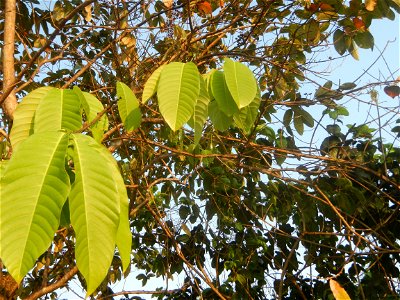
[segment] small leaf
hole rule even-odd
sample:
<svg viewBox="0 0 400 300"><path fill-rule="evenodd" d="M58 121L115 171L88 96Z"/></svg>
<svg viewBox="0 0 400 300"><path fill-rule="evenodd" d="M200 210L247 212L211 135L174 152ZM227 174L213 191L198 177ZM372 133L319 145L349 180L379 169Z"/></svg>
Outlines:
<svg viewBox="0 0 400 300"><path fill-rule="evenodd" d="M342 55L346 52L347 49L345 39L345 34L342 30L338 29L334 32L333 39L334 47L339 54Z"/></svg>
<svg viewBox="0 0 400 300"><path fill-rule="evenodd" d="M164 67L164 65L162 65L154 71L145 84L142 96L142 103L144 104L156 93L158 86L159 79L162 71Z"/></svg>
<svg viewBox="0 0 400 300"><path fill-rule="evenodd" d="M124 123L125 130L130 131L137 129L140 126L142 117L139 105L139 102L136 97L132 90L125 84L121 82L117 82L116 89L117 87L118 104L118 108L122 122Z"/></svg>
<svg viewBox="0 0 400 300"><path fill-rule="evenodd" d="M292 120L293 114L293 110L291 109L287 109L289 110L285 111L283 118L283 124L285 127L289 126Z"/></svg>
<svg viewBox="0 0 400 300"><path fill-rule="evenodd" d="M366 10L370 11L374 11L375 8L377 4L377 0L365 0L365 6Z"/></svg>
<svg viewBox="0 0 400 300"><path fill-rule="evenodd" d="M199 11L200 11L205 14L212 14L212 9L211 4L207 1L201 1L196 4Z"/></svg>
<svg viewBox="0 0 400 300"><path fill-rule="evenodd" d="M303 135L304 131L304 124L303 119L301 115L302 114L299 114L298 110L295 110L293 120L294 126L297 132L301 135Z"/></svg>
<svg viewBox="0 0 400 300"><path fill-rule="evenodd" d="M354 36L354 40L356 43L360 48L369 49L373 49L374 47L374 38L372 34L368 31L363 31L365 32L359 32Z"/></svg>
<svg viewBox="0 0 400 300"><path fill-rule="evenodd" d="M347 82L347 83L342 84L339 86L339 90L349 90L354 89L357 85L355 83L351 82Z"/></svg>
<svg viewBox="0 0 400 300"><path fill-rule="evenodd" d="M347 293L343 287L336 281L332 279L329 281L330 288L336 300L351 300L350 296Z"/></svg>
<svg viewBox="0 0 400 300"><path fill-rule="evenodd" d="M243 64L239 62L235 62L228 58L224 58L224 64L223 69L224 71L225 81L230 93L231 94L239 109L244 107L250 104L256 96L257 92L257 83L252 71L248 67Z"/></svg>
<svg viewBox="0 0 400 300"><path fill-rule="evenodd" d="M355 60L359 60L359 56L358 49L356 44L353 39L352 41L348 49L348 50L352 56Z"/></svg>
<svg viewBox="0 0 400 300"><path fill-rule="evenodd" d="M384 92L389 96L393 98L394 98L400 95L400 87L395 85L391 85L393 86L387 86L384 88Z"/></svg>

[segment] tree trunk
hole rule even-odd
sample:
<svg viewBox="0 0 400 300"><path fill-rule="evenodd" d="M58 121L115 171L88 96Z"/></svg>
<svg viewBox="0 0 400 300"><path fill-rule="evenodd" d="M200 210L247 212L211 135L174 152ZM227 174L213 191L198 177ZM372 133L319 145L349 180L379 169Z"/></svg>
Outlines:
<svg viewBox="0 0 400 300"><path fill-rule="evenodd" d="M16 8L16 0L5 0L5 14L4 33L3 56L3 93L15 84L14 52L15 48L15 30ZM12 119L14 111L17 105L15 90L13 90L7 97L3 103L2 107L6 115Z"/></svg>

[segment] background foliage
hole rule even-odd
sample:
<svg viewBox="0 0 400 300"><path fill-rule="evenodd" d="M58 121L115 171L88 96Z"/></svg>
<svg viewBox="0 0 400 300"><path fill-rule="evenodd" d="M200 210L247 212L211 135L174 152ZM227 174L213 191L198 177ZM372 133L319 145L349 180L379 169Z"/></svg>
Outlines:
<svg viewBox="0 0 400 300"><path fill-rule="evenodd" d="M224 299L334 299L326 279L335 278L353 299L396 299L399 292L399 196L398 98L384 105L377 91L384 87L395 91L388 96L396 97L398 66L388 66L388 70L373 82L363 82L362 77L350 82L332 82L319 68L326 60L335 61L347 55L359 60L358 48L377 49L369 27L383 18L394 20L400 9L398 0L353 1L174 1L171 6L165 1L58 1L46 3L20 0L17 4L15 71L17 95L19 99L39 87L48 85L63 88L76 86L101 100L107 118L97 130L84 125L82 129L104 144L117 160L124 179L130 201L129 209L132 244L130 275L141 281L145 288L161 299L219 298ZM249 106L245 115L234 114L228 105L222 114L216 109L219 97L242 104L241 89L229 96L212 84L208 93L216 97L209 104L200 96L209 116L204 127L196 115L184 126L163 119L162 99L153 95L157 76L153 76L153 87L144 87L153 72L171 62L194 63L202 75L219 68L204 78L204 85L218 80L231 66L228 58L248 65L259 84L259 105ZM34 268L17 289L4 267L1 282L3 297L35 299L48 293L55 299L60 288L76 277L85 289L87 283L75 267L75 234L72 228L62 223L56 234L52 245L38 260ZM109 287L123 276L120 256L116 251L106 279L94 294L96 298L140 296L145 291L114 291ZM11 116L2 113L1 140L2 169L12 154L8 136L12 127ZM142 115L140 124L128 122L120 107L137 111L138 103L125 102L130 87L136 96ZM357 120L354 102L366 109L367 117ZM157 276L165 283L157 289L146 282ZM165 86L169 86L168 76L161 76ZM86 123L96 116L86 113Z"/></svg>

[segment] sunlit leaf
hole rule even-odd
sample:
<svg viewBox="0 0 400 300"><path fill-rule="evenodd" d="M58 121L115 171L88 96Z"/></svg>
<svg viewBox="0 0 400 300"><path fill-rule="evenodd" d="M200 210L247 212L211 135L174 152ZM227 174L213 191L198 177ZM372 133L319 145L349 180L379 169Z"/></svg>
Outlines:
<svg viewBox="0 0 400 300"><path fill-rule="evenodd" d="M351 300L350 296L347 293L343 287L336 281L332 279L329 281L330 288L336 300Z"/></svg>
<svg viewBox="0 0 400 300"><path fill-rule="evenodd" d="M139 102L136 97L132 90L125 84L121 82L117 82L116 89L117 87L118 104L118 108L122 122L123 122L126 131L131 131L136 129L140 126L142 117L139 105Z"/></svg>
<svg viewBox="0 0 400 300"><path fill-rule="evenodd" d="M156 93L158 86L158 84L162 69L164 68L164 65L162 65L154 71L145 84L142 96L142 103L144 104Z"/></svg>
<svg viewBox="0 0 400 300"><path fill-rule="evenodd" d="M49 87L42 87L33 91L23 98L14 113L14 119L12 129L10 135L11 143L15 151L18 144L30 136L33 132L33 125L35 113L38 106L41 100L51 91L56 90L55 88Z"/></svg>
<svg viewBox="0 0 400 300"><path fill-rule="evenodd" d="M220 109L225 115L230 116L238 112L238 107L235 101L232 97L226 84L223 71L216 71L212 73L210 80L210 84L212 93L215 99L217 104Z"/></svg>
<svg viewBox="0 0 400 300"><path fill-rule="evenodd" d="M371 11L373 11L375 8L377 4L377 0L365 0L365 6L366 10Z"/></svg>
<svg viewBox="0 0 400 300"><path fill-rule="evenodd" d="M34 120L34 133L41 132L59 130L64 129L70 131L78 130L82 125L82 117L80 111L81 104L79 98L75 92L71 90L61 89L51 89L41 100L37 108Z"/></svg>
<svg viewBox="0 0 400 300"><path fill-rule="evenodd" d="M90 137L80 134L73 134L73 145L74 149L73 160L75 168L75 180L72 186L69 198L69 204L71 215L71 223L74 229L76 237L76 241L75 254L77 266L87 282L87 294L92 294L105 277L110 266L115 248L117 231L119 225L120 207L120 198L115 180L113 176L113 169L108 162L104 160L103 151L100 147L104 147Z"/></svg>
<svg viewBox="0 0 400 300"><path fill-rule="evenodd" d="M68 135L62 132L54 131L34 134L20 144L7 165L1 180L0 219L0 239L1 257L7 269L16 281L20 282L27 273L34 265L38 257L47 250L58 227L61 211L70 189L70 182L65 169L65 158L68 142Z"/></svg>
<svg viewBox="0 0 400 300"><path fill-rule="evenodd" d="M166 122L174 132L175 131L182 127L189 120L193 113L199 95L200 87L200 75L196 66L194 63L182 63L174 62L164 67L161 73L157 91L159 107L160 111Z"/></svg>
<svg viewBox="0 0 400 300"><path fill-rule="evenodd" d="M239 109L244 107L250 104L256 96L257 90L257 83L255 78L253 74L249 68L243 64L239 62L235 62L229 58L225 58L224 63L223 69L224 71L225 81L230 93L231 94Z"/></svg>
<svg viewBox="0 0 400 300"><path fill-rule="evenodd" d="M104 110L102 103L93 95L86 92L82 92L77 86L74 86L73 91L77 94L80 99L82 106L86 116L86 121L90 123L96 118L97 118L98 114ZM93 138L97 141L101 141L104 133L108 128L108 119L106 113L96 122L89 127L92 132Z"/></svg>

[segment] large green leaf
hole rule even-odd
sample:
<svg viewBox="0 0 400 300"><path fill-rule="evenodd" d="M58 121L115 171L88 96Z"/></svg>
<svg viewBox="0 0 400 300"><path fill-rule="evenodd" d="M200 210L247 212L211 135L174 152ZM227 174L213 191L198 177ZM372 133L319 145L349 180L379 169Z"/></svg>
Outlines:
<svg viewBox="0 0 400 300"><path fill-rule="evenodd" d="M158 83L160 78L161 72L164 67L164 65L162 65L154 71L145 84L142 96L142 103L145 104L156 92L158 87Z"/></svg>
<svg viewBox="0 0 400 300"><path fill-rule="evenodd" d="M80 134L73 134L74 148L74 153L73 158L75 169L75 180L72 187L69 199L69 205L71 216L71 223L75 231L76 237L76 242L75 253L77 266L87 282L87 294L92 294L105 277L110 266L115 248L117 229L119 225L120 201L116 183L113 177L113 169L108 161L104 159L102 146L90 137Z"/></svg>
<svg viewBox="0 0 400 300"><path fill-rule="evenodd" d="M231 116L239 111L238 107L235 101L232 97L228 88L225 81L224 73L220 71L216 71L211 74L210 84L212 93L220 109L226 116Z"/></svg>
<svg viewBox="0 0 400 300"><path fill-rule="evenodd" d="M75 92L71 90L57 89L53 89L43 97L39 104L35 115L34 126L34 133L39 132L59 130L64 129L70 131L78 130L82 125L82 119L80 109L81 104L79 98Z"/></svg>
<svg viewBox="0 0 400 300"><path fill-rule="evenodd" d="M86 116L86 121L91 122L99 115L97 114L101 112L105 109L102 104L96 97L91 94L86 92L82 92L77 86L74 86L73 90L78 96ZM105 113L99 120L89 127L91 131L93 137L96 141L100 142L102 138L104 133L108 128L108 119Z"/></svg>
<svg viewBox="0 0 400 300"><path fill-rule="evenodd" d="M17 145L24 140L33 133L33 125L35 113L38 106L41 100L46 97L49 92L57 89L50 87L42 87L33 91L23 98L21 102L17 107L14 113L14 117L12 129L10 135L11 143L15 151Z"/></svg>
<svg viewBox="0 0 400 300"><path fill-rule="evenodd" d="M192 115L199 95L200 87L200 75L195 64L191 63L182 63L174 62L164 67L161 73L157 91L158 95L159 108L162 115L169 126L175 131L182 127L189 120Z"/></svg>
<svg viewBox="0 0 400 300"><path fill-rule="evenodd" d="M130 264L130 258L132 243L132 235L130 230L129 213L129 201L124 181L119 170L118 165L112 155L108 151L105 147L101 147L101 153L105 161L109 163L112 170L112 175L116 183L120 201L120 218L117 232L116 241L123 267L123 270L126 270Z"/></svg>
<svg viewBox="0 0 400 300"><path fill-rule="evenodd" d="M194 144L198 144L202 135L203 128L206 121L208 117L208 105L210 101L210 97L209 96L208 91L205 80L200 76L200 90L199 97L196 104L193 115L189 124L194 130Z"/></svg>
<svg viewBox="0 0 400 300"><path fill-rule="evenodd" d="M208 108L209 116L212 123L215 128L216 129L220 131L224 131L228 129L231 125L233 122L233 117L231 116L227 116L219 107L216 101L211 101Z"/></svg>
<svg viewBox="0 0 400 300"><path fill-rule="evenodd" d="M138 128L140 125L142 116L140 111L139 102L136 97L132 90L125 84L121 82L117 82L116 89L117 87L118 105L118 109L123 123L126 131L131 131Z"/></svg>
<svg viewBox="0 0 400 300"><path fill-rule="evenodd" d="M68 134L53 131L33 135L20 144L7 165L1 180L0 218L0 231L1 257L8 270L18 283L34 265L38 257L47 250L59 225L59 220L62 208L70 189L69 178L65 170L65 158L68 142Z"/></svg>
<svg viewBox="0 0 400 300"><path fill-rule="evenodd" d="M252 102L256 95L257 91L257 83L255 78L253 74L249 68L243 64L238 62L235 62L229 58L225 58L223 67L225 78L226 83L229 90L239 109L244 107L248 105Z"/></svg>

